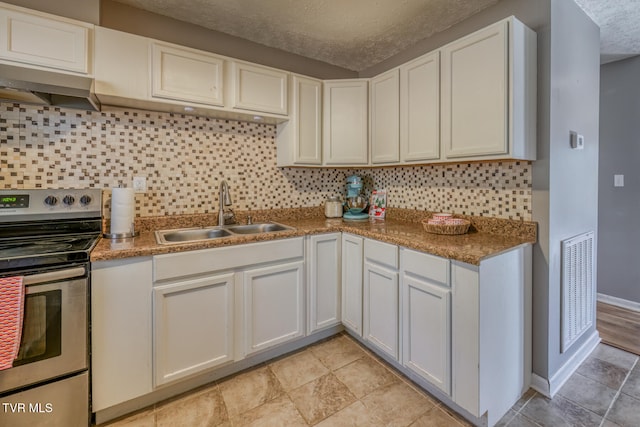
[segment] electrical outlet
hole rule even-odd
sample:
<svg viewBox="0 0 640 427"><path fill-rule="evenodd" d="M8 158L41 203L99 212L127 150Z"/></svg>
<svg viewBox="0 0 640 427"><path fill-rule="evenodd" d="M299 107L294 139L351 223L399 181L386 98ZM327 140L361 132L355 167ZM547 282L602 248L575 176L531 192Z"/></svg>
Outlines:
<svg viewBox="0 0 640 427"><path fill-rule="evenodd" d="M133 188L135 193L145 193L147 190L146 177L133 177Z"/></svg>

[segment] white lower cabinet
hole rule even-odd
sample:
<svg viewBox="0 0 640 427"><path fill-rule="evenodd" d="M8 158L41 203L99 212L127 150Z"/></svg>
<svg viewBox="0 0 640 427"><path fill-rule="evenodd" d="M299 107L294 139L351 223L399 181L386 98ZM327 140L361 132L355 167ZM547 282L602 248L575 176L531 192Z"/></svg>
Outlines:
<svg viewBox="0 0 640 427"><path fill-rule="evenodd" d="M402 248L401 252L402 326L402 340L403 344L402 361L404 366L434 385L447 395L451 394L451 295L449 275L449 260Z"/></svg>
<svg viewBox="0 0 640 427"><path fill-rule="evenodd" d="M368 239L364 241L364 253L365 257L363 286L364 290L363 307L363 338L396 360L399 358L399 317L398 313L399 307L398 282L398 250L397 246Z"/></svg>
<svg viewBox="0 0 640 427"><path fill-rule="evenodd" d="M340 324L341 318L341 233L333 233L309 236L307 242L307 248L306 261L307 265L308 319L308 334L319 330Z"/></svg>
<svg viewBox="0 0 640 427"><path fill-rule="evenodd" d="M233 325L234 311L234 273L227 273L190 280L184 280L162 286L155 287L153 291L154 309L154 324L155 386L161 385L234 360L234 329Z"/></svg>
<svg viewBox="0 0 640 427"><path fill-rule="evenodd" d="M522 245L472 265L346 233L331 233L247 244L146 257L92 263L92 411L110 413L119 406L128 408L131 400L162 391L174 384L219 369L234 369L234 363L256 354L255 360L277 354L279 346L316 332L325 333L341 323L365 344L446 403L453 404L490 426L497 422L529 387L531 372L531 245ZM238 364L245 367L253 363L250 359Z"/></svg>
<svg viewBox="0 0 640 427"><path fill-rule="evenodd" d="M243 296L245 354L247 356L305 335L304 312L304 262L300 260L295 262L251 269L243 272Z"/></svg>
<svg viewBox="0 0 640 427"><path fill-rule="evenodd" d="M531 380L531 245L526 245L481 261L479 266L471 265L456 261L451 262L452 302L452 397L454 402L475 416L480 417L486 414L488 426L492 426L512 407L529 387Z"/></svg>
<svg viewBox="0 0 640 427"><path fill-rule="evenodd" d="M363 283L363 238L354 235L343 233L342 238L342 318L343 325L357 335L362 337L362 311L363 295L362 291Z"/></svg>
<svg viewBox="0 0 640 427"><path fill-rule="evenodd" d="M93 262L91 269L91 328L92 410L96 412L144 395L152 392L152 303L151 299L152 285L152 257L140 257L130 259Z"/></svg>

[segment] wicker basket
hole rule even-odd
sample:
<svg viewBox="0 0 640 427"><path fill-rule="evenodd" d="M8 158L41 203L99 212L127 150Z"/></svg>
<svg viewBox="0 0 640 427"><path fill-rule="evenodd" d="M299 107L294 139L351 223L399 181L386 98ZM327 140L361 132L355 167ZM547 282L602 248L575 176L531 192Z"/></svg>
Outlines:
<svg viewBox="0 0 640 427"><path fill-rule="evenodd" d="M435 234L448 235L458 235L467 233L470 226L470 221L466 220L461 224L452 225L442 224L428 224L429 219L425 219L421 221L425 230L425 231L431 233Z"/></svg>

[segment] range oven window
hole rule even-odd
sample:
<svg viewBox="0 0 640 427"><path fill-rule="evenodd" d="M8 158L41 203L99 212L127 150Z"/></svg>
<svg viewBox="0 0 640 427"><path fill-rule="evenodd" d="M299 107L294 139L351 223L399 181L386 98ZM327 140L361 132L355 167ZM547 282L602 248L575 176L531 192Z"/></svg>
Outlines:
<svg viewBox="0 0 640 427"><path fill-rule="evenodd" d="M61 309L62 291L58 290L29 294L25 296L25 301L21 343L18 355L13 364L14 367L34 362L59 356L61 352L62 330L62 314Z"/></svg>

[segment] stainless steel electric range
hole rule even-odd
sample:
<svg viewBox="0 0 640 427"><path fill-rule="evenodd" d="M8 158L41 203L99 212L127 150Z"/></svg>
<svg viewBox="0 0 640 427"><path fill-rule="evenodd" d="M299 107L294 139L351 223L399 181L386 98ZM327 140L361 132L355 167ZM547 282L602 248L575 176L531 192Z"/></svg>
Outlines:
<svg viewBox="0 0 640 427"><path fill-rule="evenodd" d="M18 354L11 367L0 371L0 425L13 426L32 426L43 425L60 427L87 426L90 422L88 361L89 337L88 325L90 252L97 242L101 231L101 189L49 190L35 189L31 190L0 190L0 278L21 278L25 289L21 340Z"/></svg>

